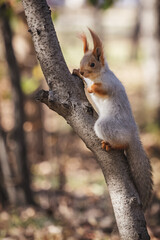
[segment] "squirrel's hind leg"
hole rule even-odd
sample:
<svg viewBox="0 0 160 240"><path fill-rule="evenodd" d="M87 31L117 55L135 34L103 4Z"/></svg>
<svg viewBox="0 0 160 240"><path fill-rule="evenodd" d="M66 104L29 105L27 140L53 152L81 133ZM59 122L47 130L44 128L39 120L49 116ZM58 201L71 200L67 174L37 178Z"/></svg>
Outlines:
<svg viewBox="0 0 160 240"><path fill-rule="evenodd" d="M112 149L119 150L127 150L128 146L129 145L124 144L126 145L119 144L121 145L118 145L112 146Z"/></svg>

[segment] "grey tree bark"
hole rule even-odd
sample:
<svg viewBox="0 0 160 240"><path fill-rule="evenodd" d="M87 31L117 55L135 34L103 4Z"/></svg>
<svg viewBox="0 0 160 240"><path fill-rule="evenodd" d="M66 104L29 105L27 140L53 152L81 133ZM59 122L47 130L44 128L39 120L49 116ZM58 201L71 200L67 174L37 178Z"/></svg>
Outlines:
<svg viewBox="0 0 160 240"><path fill-rule="evenodd" d="M126 240L146 240L150 239L146 229L146 224L142 210L138 194L130 176L129 167L123 152L119 151L111 151L108 153L102 150L101 147L100 141L96 136L93 129L95 118L93 114L93 110L87 100L84 93L82 81L77 77L71 75L65 62L60 48L54 27L50 15L50 10L45 0L23 0L23 4L29 28L29 31L32 35L33 40L37 56L49 87L49 91L41 90L37 95L37 100L38 100L46 104L50 109L55 111L66 119L66 120L85 143L88 148L94 153L99 164L103 172L109 191L121 239Z"/></svg>

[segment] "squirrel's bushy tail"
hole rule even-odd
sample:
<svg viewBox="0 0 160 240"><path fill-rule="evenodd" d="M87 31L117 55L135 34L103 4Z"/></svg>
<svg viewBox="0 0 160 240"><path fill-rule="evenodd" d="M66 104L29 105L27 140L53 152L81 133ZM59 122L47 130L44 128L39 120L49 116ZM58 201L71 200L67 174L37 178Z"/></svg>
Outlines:
<svg viewBox="0 0 160 240"><path fill-rule="evenodd" d="M138 136L135 136L137 137L133 139L127 151L127 157L130 167L132 175L132 177L138 192L143 206L143 210L145 211L150 201L152 193L152 188L153 184L152 179L152 169L150 163L150 161L147 156L144 150L141 142Z"/></svg>

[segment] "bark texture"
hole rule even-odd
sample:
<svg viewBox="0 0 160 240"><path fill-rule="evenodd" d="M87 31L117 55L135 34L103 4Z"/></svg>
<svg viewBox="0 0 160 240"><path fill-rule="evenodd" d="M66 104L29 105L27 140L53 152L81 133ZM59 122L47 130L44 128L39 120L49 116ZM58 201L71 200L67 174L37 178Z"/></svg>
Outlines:
<svg viewBox="0 0 160 240"><path fill-rule="evenodd" d="M111 151L108 153L102 150L101 147L100 141L96 136L93 129L95 119L92 108L89 104L84 93L82 81L77 77L71 75L64 60L57 38L56 34L50 15L50 10L45 0L23 0L24 9L26 14L29 28L29 31L32 35L33 40L37 56L41 65L44 75L49 86L49 91L42 90L38 93L36 98L47 105L51 109L63 116L85 143L88 148L94 153L99 164L102 170L107 183L120 235L123 240L146 240L150 239L146 229L146 225L138 194L131 179L128 164L123 152L119 151Z"/></svg>

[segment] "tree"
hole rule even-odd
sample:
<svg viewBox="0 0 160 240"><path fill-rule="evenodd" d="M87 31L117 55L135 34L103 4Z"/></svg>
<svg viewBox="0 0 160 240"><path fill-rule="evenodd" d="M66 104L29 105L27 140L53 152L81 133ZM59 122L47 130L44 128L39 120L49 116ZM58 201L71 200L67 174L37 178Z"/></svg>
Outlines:
<svg viewBox="0 0 160 240"><path fill-rule="evenodd" d="M6 144L6 134L2 129L0 125L0 150L1 148L0 155L0 201L3 207L7 206L9 202L12 206L12 204L16 204L16 194L15 187L12 180L12 176L11 169L8 158Z"/></svg>
<svg viewBox="0 0 160 240"><path fill-rule="evenodd" d="M102 170L107 183L120 235L123 240L146 240L150 239L146 229L146 224L140 203L138 194L131 179L129 171L129 167L123 152L119 151L112 151L108 153L102 150L101 147L100 141L96 136L93 129L95 118L93 111L86 98L84 93L82 81L77 77L71 75L65 62L60 48L54 27L50 15L50 10L45 0L23 0L24 8L30 32L32 36L38 60L39 60L43 72L49 87L49 91L41 90L37 95L37 99L46 104L50 109L55 111L66 119L66 120L85 143L88 148L94 153Z"/></svg>
<svg viewBox="0 0 160 240"><path fill-rule="evenodd" d="M17 191L18 201L24 201L20 198L23 193L25 199L27 203L32 204L33 203L32 192L30 188L30 175L28 167L26 147L25 138L23 128L25 118L24 109L24 98L23 93L20 86L20 75L17 63L12 45L12 33L9 22L10 9L7 4L3 3L0 6L0 15L2 34L4 41L5 50L6 56L12 88L12 95L14 110L15 123L13 132L12 133L12 140L15 144L14 153L16 161L16 168L14 168L14 176L16 179L16 189ZM18 194L20 192L22 194Z"/></svg>
<svg viewBox="0 0 160 240"><path fill-rule="evenodd" d="M4 134L1 129L0 127L0 150L1 148L0 157L0 202L3 208L4 207L7 205L9 196L8 196L9 194L7 192L6 185L4 177L5 177L7 176L3 176L3 167L6 167L6 151L4 141ZM4 162L3 160L4 158ZM7 162L8 164L8 161Z"/></svg>
<svg viewBox="0 0 160 240"><path fill-rule="evenodd" d="M149 114L147 114L147 118L149 119L151 123L154 123L159 124L160 120L160 98L159 94L160 90L160 67L159 69L160 63L160 1L158 0L151 0L153 1L145 0L140 0L141 7L140 28L140 34L141 46L144 52L145 58L143 66L144 74L144 78L145 82L144 86L145 96L145 102L147 110L149 109ZM150 114L152 117L152 119L150 119ZM151 115L150 113L151 111L152 113Z"/></svg>

